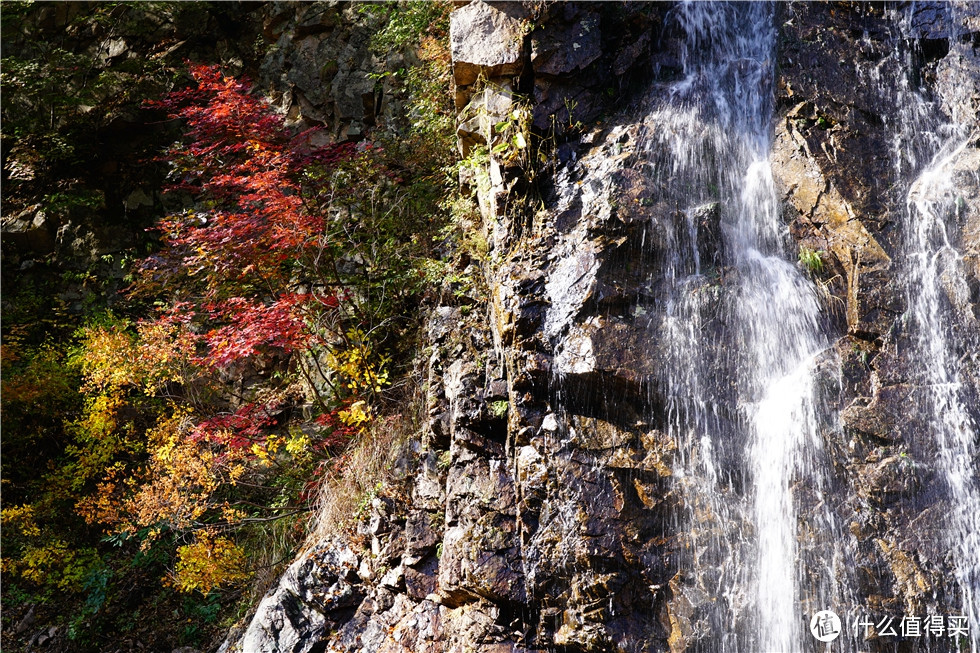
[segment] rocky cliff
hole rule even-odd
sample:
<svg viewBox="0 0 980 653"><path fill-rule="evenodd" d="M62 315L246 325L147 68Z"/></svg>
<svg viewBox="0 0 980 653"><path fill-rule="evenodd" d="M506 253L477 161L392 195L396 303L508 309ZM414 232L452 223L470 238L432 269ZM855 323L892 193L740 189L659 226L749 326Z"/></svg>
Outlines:
<svg viewBox="0 0 980 653"><path fill-rule="evenodd" d="M745 271L732 262L729 212L719 180L706 173L696 187L671 184L671 124L658 112L684 82L694 41L707 48L716 25L695 36L673 3L476 2L454 3L451 49L463 183L480 212L471 236L481 244L466 273L479 278L461 299L434 308L426 333L426 424L399 461L397 487L375 499L356 531L313 542L260 603L252 620L231 632L221 651L735 651L752 639L725 639L753 598L738 595L752 574L740 548L759 527L742 511L720 514L688 472L713 456L719 494L748 495L754 478L740 433L747 422L737 389L740 359L734 325ZM794 506L801 625L819 608L882 617L974 614L969 591L978 584L967 550L976 530L957 503L976 494L975 436L980 410L980 10L970 3L788 3L773 8L774 41L764 83L774 88L769 166L779 205L778 247L820 306L818 330L827 344L812 364L813 386L826 411L808 455L819 461L819 475L797 466L787 482ZM256 66L292 121L325 124L335 138L356 138L366 129L400 120L397 87L371 76L384 68L366 48L372 19L336 2L296 7L275 5L262 16L267 39L277 44ZM970 650L948 636L912 640L869 631L848 640L844 650ZM676 313L697 317L698 360L679 356ZM33 213L4 239L51 236ZM681 380L698 384L708 409L680 401ZM681 277L690 303L683 310L668 300ZM914 235L927 212L937 220L925 241ZM734 435L708 447L701 435L709 431ZM836 585L833 607L817 588ZM936 424L953 412L964 417L947 428ZM927 276L919 261L939 261ZM922 336L936 322L942 335ZM943 344L927 358L928 341ZM968 542L958 551L950 533Z"/></svg>
<svg viewBox="0 0 980 653"><path fill-rule="evenodd" d="M517 106L528 107L540 157L533 174L497 153L487 160L489 183L476 184L489 252L481 266L488 290L485 304L464 317L456 305L438 308L429 327L428 423L414 451L403 504L377 501L361 532L369 545L361 551L341 541L318 542L291 570L275 594L268 595L244 636L244 650L335 651L648 651L721 650L710 605L723 561L694 533L712 524L680 487L678 443L668 435L663 366L684 365L662 347L665 306L658 300L678 228L692 230L706 273L700 278L708 329L724 329L722 305L728 282L717 202L685 215L656 169L650 134L666 128L646 107L681 75L684 38L670 5L525 4L461 2L452 17L452 51L462 152L497 143L494 135ZM797 250L817 292L830 346L822 355L820 382L838 418L820 436L831 469L826 495L849 535L840 583L853 585L852 605L874 615L962 614L965 607L940 515L955 509L942 480L923 395L925 380L912 357L907 234L909 175L936 151L916 140L925 124L957 129L966 142L944 163L956 200L944 220L949 245L960 254L943 275L943 305L956 337L955 363L971 418L977 419L980 190L978 136L980 14L967 3L889 7L868 3L791 3L777 7L774 60L776 103L771 161L793 258ZM708 352L707 382L719 385L720 419L735 419L738 407L725 403L726 352ZM810 551L806 480L796 479L801 551ZM874 636L854 644L864 650L899 650L896 637ZM955 645L939 637L928 650L952 650Z"/></svg>

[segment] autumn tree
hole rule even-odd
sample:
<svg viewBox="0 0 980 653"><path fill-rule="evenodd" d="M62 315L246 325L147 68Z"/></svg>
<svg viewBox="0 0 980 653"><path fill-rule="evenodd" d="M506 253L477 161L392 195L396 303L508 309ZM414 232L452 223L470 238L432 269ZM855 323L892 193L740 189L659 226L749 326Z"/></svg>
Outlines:
<svg viewBox="0 0 980 653"><path fill-rule="evenodd" d="M438 265L429 255L440 227L436 175L405 183L404 154L397 144L326 143L317 129L290 135L279 116L244 83L211 66L191 66L193 84L147 106L185 124L185 138L163 155L171 167L170 191L188 199L187 208L164 219L158 226L163 248L140 265L132 296L158 305L155 318L88 328L78 358L88 397L87 417L79 426L80 442L88 443L65 471L77 491L96 485L76 501L79 515L112 531L152 539L162 533L184 534L199 544L184 544L181 560L189 560L246 523L295 515L308 489L308 478L348 441L371 426L391 377L391 366L421 291ZM189 563L176 565L177 588L210 588L221 582L220 574L198 582L186 577L201 566ZM295 494L282 503L257 490L292 475ZM141 412L143 438L133 441L134 424L117 419L122 412ZM289 416L296 411L307 419L301 424ZM238 549L222 545L223 556Z"/></svg>
<svg viewBox="0 0 980 653"><path fill-rule="evenodd" d="M5 198L28 204L43 192L45 212L106 218L134 177L141 188L153 189L163 170L169 171L169 207L181 207L158 222L136 250L121 253L77 282L93 286L83 314L69 316L58 302L38 320L39 292L27 286L5 299L2 359L4 446L3 560L4 600L37 601L51 614L63 614L76 647L97 649L100 629L118 616L131 619L134 604L155 614L189 616L229 600L223 588L244 582L257 568L287 561L289 553L269 542L296 543L303 534L309 499L326 476L338 482L345 467L364 469L351 444L386 441L375 434L415 432L400 403L426 298L444 274L452 220L443 204L457 177L451 166L454 135L447 48L448 3L413 2L362 7L382 23L380 51L415 48L422 64L383 74L376 82L409 109L381 123L359 143L337 142L323 130L293 131L250 85L214 67L192 65L183 77L174 72L171 46L162 43L156 56L114 61L110 73L87 85L91 60L56 48L38 68L19 47L4 55L4 90L42 100L52 111L20 111L18 96L4 109L4 141L16 137ZM139 151L116 174L103 175L95 128L99 115L138 114L132 104L177 82L178 89L145 106ZM99 39L131 17L206 16L216 11L187 3L143 5L108 3L93 10ZM121 296L99 276L110 265L116 285L131 271L129 292ZM70 152L73 182L51 183ZM154 162L146 153L177 133L183 135ZM5 19L32 10L16 3L3 10ZM155 218L158 206L140 209L140 226ZM185 50L213 57L210 45L197 43ZM105 101L103 91L124 93L124 101ZM365 478L354 495L379 485ZM85 9L71 25L89 26ZM100 98L77 93L79 83ZM105 193L87 193L89 181Z"/></svg>

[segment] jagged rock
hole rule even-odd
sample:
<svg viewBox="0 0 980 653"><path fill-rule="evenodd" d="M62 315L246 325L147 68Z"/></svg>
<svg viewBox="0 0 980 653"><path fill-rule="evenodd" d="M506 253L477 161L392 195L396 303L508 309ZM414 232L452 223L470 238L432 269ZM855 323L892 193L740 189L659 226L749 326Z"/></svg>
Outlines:
<svg viewBox="0 0 980 653"><path fill-rule="evenodd" d="M430 321L428 327L428 337L430 342L437 345L447 335L448 335L459 322L460 318L460 312L458 307L448 306L441 306L435 309L433 317Z"/></svg>
<svg viewBox="0 0 980 653"><path fill-rule="evenodd" d="M12 216L4 217L2 223L2 237L6 242L14 244L21 253L33 252L39 254L46 254L55 250L55 239L52 229L51 221L45 213L37 207L32 207Z"/></svg>
<svg viewBox="0 0 980 653"><path fill-rule="evenodd" d="M421 557L434 550L440 539L440 534L436 529L442 525L437 523L436 514L426 511L414 511L408 517L405 527L406 541L406 552L412 556Z"/></svg>
<svg viewBox="0 0 980 653"><path fill-rule="evenodd" d="M773 162L774 173L781 182L787 199L800 212L798 220L806 225L796 227L812 250L826 251L836 259L833 269L842 273L846 281L846 295L838 299L846 306L847 323L851 333L881 333L887 330L895 316L901 312L902 302L895 294L899 289L881 281L891 275L891 259L864 224L871 216L860 216L844 198L815 162L807 141L794 127L793 122L806 105L802 102L789 112L786 119L777 125Z"/></svg>
<svg viewBox="0 0 980 653"><path fill-rule="evenodd" d="M466 86L474 84L481 75L488 79L516 75L522 70L524 63L524 36L525 28L522 22L526 17L526 12L519 2L499 2L489 3L478 0L456 10L451 14L450 39L454 78L457 85Z"/></svg>
<svg viewBox="0 0 980 653"><path fill-rule="evenodd" d="M226 641L219 650L223 653L238 651L250 653L304 653L317 650L321 641L336 626L347 621L345 613L354 611L363 598L363 590L358 583L357 570L360 562L354 551L344 545L331 542L320 542L317 547L308 550L287 569L276 587L263 598L250 624L239 642Z"/></svg>
<svg viewBox="0 0 980 653"><path fill-rule="evenodd" d="M19 619L14 629L14 635L22 635L30 629L36 621L35 612L36 605L31 605L27 613Z"/></svg>
<svg viewBox="0 0 980 653"><path fill-rule="evenodd" d="M505 84L498 88L488 87L474 95L461 114L463 118L459 123L457 130L461 156L467 157L474 146L492 144L497 125L503 122L512 120L511 114L514 103L513 93L509 85ZM503 180L497 172L498 179L491 179L493 186L502 186Z"/></svg>
<svg viewBox="0 0 980 653"><path fill-rule="evenodd" d="M857 398L841 412L841 419L845 427L865 437L870 437L882 441L892 442L913 441L916 434L927 428L927 423L921 415L914 414L909 408L921 402L922 390L906 385L891 385L876 389L873 399Z"/></svg>
<svg viewBox="0 0 980 653"><path fill-rule="evenodd" d="M370 36L379 28L371 13L357 12L356 7L343 3L331 2L312 5L298 5L288 11L272 6L265 19L265 30L268 36L276 38L275 45L265 57L260 70L264 81L278 93L280 109L287 115L288 123L304 126L327 125L334 139L355 140L362 136L366 126L375 125L380 113L383 121L390 123L396 120L390 109L376 106L374 74L383 71L383 64L370 49Z"/></svg>
<svg viewBox="0 0 980 653"><path fill-rule="evenodd" d="M609 389L622 391L627 387L639 389L644 381L653 376L658 361L645 346L646 340L644 332L629 324L594 316L570 332L564 340L555 359L555 368L567 381L574 377L582 378L584 382L604 380L619 387Z"/></svg>
<svg viewBox="0 0 980 653"><path fill-rule="evenodd" d="M46 646L52 643L58 633L59 628L55 626L51 626L39 630L30 640L29 646L33 647L37 646L42 647Z"/></svg>
<svg viewBox="0 0 980 653"><path fill-rule="evenodd" d="M430 596L434 595L438 587L438 559L430 558L427 562L423 564L418 568L409 567L404 570L404 578L406 587L406 591L409 596L417 600L423 600Z"/></svg>
<svg viewBox="0 0 980 653"><path fill-rule="evenodd" d="M536 74L547 75L563 75L584 69L602 55L601 42L600 19L597 12L585 10L581 13L572 24L555 28L546 27L543 31L532 38L531 62Z"/></svg>

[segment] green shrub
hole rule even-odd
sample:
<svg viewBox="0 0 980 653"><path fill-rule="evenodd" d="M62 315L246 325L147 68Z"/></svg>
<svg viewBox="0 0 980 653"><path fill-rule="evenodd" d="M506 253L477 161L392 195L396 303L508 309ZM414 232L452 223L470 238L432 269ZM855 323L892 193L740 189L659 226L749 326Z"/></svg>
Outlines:
<svg viewBox="0 0 980 653"><path fill-rule="evenodd" d="M813 250L805 246L800 246L799 253L799 261L806 271L815 275L823 272L825 265L822 257L826 253L822 250Z"/></svg>

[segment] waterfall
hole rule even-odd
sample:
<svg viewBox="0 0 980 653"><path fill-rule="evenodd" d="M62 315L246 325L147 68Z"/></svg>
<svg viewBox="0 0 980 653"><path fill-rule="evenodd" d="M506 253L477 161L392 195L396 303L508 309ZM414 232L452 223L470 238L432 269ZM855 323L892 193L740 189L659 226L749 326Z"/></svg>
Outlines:
<svg viewBox="0 0 980 653"><path fill-rule="evenodd" d="M961 614L969 619L970 652L980 652L980 488L978 484L977 401L961 378L962 362L978 353L970 350L966 335L977 319L962 307L969 305L962 255L953 241L950 228L965 208L953 182L956 172L980 177L975 161L957 171L957 164L980 134L967 125L945 117L936 98L929 97L907 77L898 86L898 114L893 124L893 157L895 174L905 198L902 219L907 280L906 295L908 304L904 335L909 339L910 368L916 370L915 383L924 389L918 409L929 425L934 466L945 488L946 520L944 528L960 595ZM913 51L899 47L894 54L914 71ZM903 35L911 32L912 10L900 16Z"/></svg>
<svg viewBox="0 0 980 653"><path fill-rule="evenodd" d="M962 282L961 257L949 241L944 220L956 213L956 197L949 181L949 165L963 150L967 141L947 143L909 187L906 215L908 232L906 244L910 258L908 297L915 363L922 373L921 382L926 389L926 405L920 408L926 413L936 445L937 457L935 462L947 487L949 504L946 532L956 571L956 582L960 590L963 613L970 620L971 652L980 651L980 489L976 486L977 427L969 411L958 369L960 356L955 350L953 337L957 320L944 296L944 285Z"/></svg>
<svg viewBox="0 0 980 653"><path fill-rule="evenodd" d="M676 206L676 225L655 224L652 229L667 229L670 253L659 275L659 297L666 315L653 336L665 340L669 354L660 382L667 399L667 426L679 449L675 476L687 510L688 539L678 553L684 586L677 589L705 615L705 634L695 646L702 651L796 651L804 646L808 613L845 602L845 536L824 497L831 476L822 451L821 430L836 428L833 410L823 405L814 386L815 372L830 343L821 325L820 308L814 286L797 267L795 250L782 219L769 161L773 112L774 6L762 3L686 3L679 5L672 16L684 37L681 78L656 91L646 124L651 172L661 184L664 201ZM719 234L715 252L704 251L699 243L716 220ZM806 517L813 535L800 534L800 496L805 491L810 512ZM811 539L805 557L799 542L807 536Z"/></svg>

